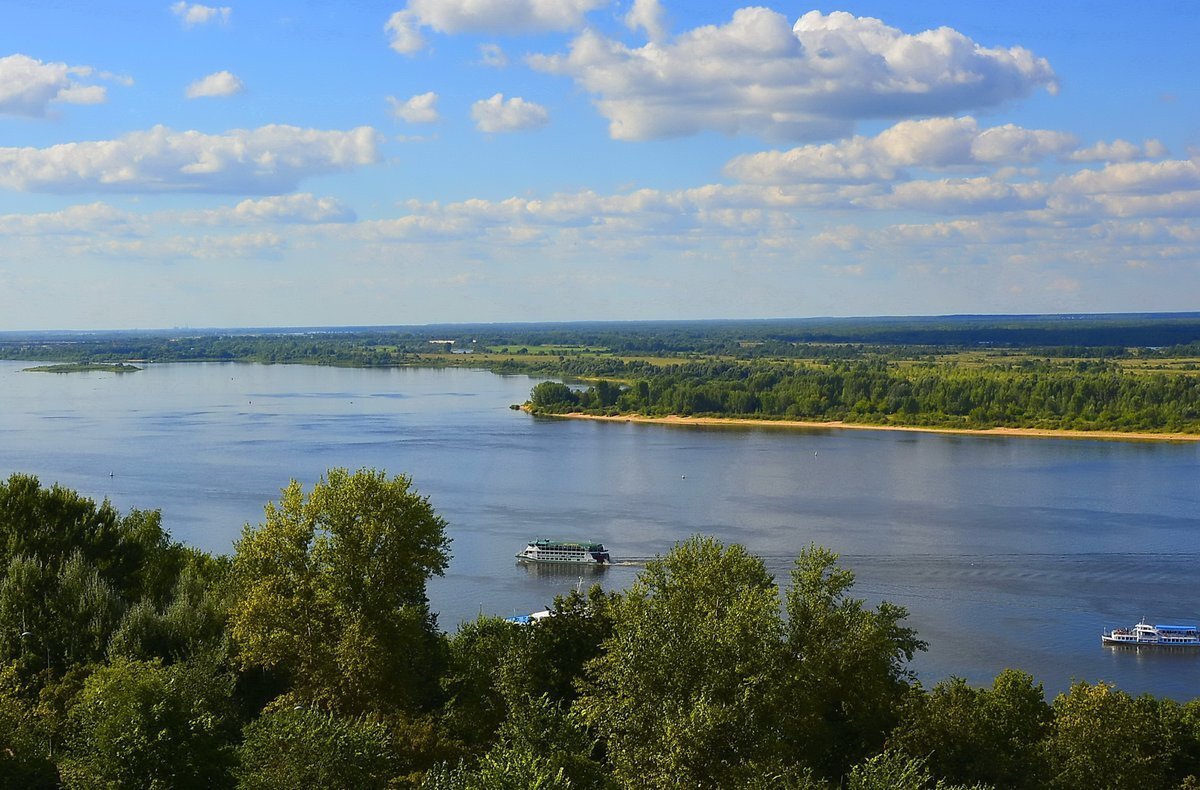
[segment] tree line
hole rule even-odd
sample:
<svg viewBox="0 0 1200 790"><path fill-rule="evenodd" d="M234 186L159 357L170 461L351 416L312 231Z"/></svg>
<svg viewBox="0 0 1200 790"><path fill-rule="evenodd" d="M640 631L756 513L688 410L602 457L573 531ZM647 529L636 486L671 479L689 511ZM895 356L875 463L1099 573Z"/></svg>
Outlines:
<svg viewBox="0 0 1200 790"><path fill-rule="evenodd" d="M871 607L852 595L854 577L829 550L814 546L801 551L784 586L745 548L695 536L649 564L628 590L574 592L556 599L551 617L526 626L484 616L446 634L429 608L425 584L451 560L445 522L406 477L334 468L308 490L292 481L255 526L247 525L231 556L215 556L171 541L155 510L124 513L22 474L0 483L0 784L7 787L254 788L597 788L769 788L826 789L1196 787L1200 769L1200 703L1128 695L1106 684L1077 683L1050 702L1029 674L1007 669L988 687L973 687L954 677L925 689L908 664L926 646L905 622L907 611L887 602Z"/></svg>
<svg viewBox="0 0 1200 790"><path fill-rule="evenodd" d="M824 366L712 361L636 369L636 378L619 380L601 379L582 389L555 382L541 382L532 388L529 404L533 412L705 416L811 420L969 428L1008 427L1089 430L1200 432L1200 376L1183 374L1134 374L1100 361L1059 364L1025 363L974 368L951 365L899 365L884 359L834 363Z"/></svg>

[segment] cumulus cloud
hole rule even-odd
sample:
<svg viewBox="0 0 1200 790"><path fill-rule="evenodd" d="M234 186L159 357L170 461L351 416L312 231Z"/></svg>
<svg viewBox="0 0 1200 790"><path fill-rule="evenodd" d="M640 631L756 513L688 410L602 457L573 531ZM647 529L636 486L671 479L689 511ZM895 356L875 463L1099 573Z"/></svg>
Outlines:
<svg viewBox="0 0 1200 790"><path fill-rule="evenodd" d="M943 115L970 108L992 107L1027 95L1040 86L1056 92L1057 78L1046 60L1021 47L989 48L948 27L909 35L874 18L860 18L844 12L809 12L790 26L785 17L767 8L742 8L724 25L699 27L666 42L631 48L591 30L578 35L565 55L533 55L528 62L541 71L568 76L593 95L614 139L641 140L688 135L711 129L727 134L756 134L771 138L812 140L848 136L857 120L912 115Z"/></svg>
<svg viewBox="0 0 1200 790"><path fill-rule="evenodd" d="M410 0L406 8L391 15L385 26L393 49L403 54L412 54L425 47L420 28L429 28L442 33L523 34L574 29L582 26L586 13L607 4L609 0Z"/></svg>
<svg viewBox="0 0 1200 790"><path fill-rule="evenodd" d="M514 132L535 129L545 126L549 121L549 114L545 107L516 96L506 100L500 92L488 99L476 101L472 106L471 115L479 130L488 133Z"/></svg>
<svg viewBox="0 0 1200 790"><path fill-rule="evenodd" d="M190 99L205 97L226 97L236 95L243 92L245 87L241 79L226 70L208 75L190 84L186 90L186 97Z"/></svg>
<svg viewBox="0 0 1200 790"><path fill-rule="evenodd" d="M415 14L409 11L399 11L392 14L385 25L385 30L389 38L389 46L395 51L402 54L413 54L424 48L425 42L420 30L420 21Z"/></svg>
<svg viewBox="0 0 1200 790"><path fill-rule="evenodd" d="M0 58L0 114L34 117L44 117L51 102L74 104L97 104L106 101L106 90L104 86L84 83L79 80L102 78L117 79L109 75L98 73L90 66L72 66L59 62L44 62L22 54L14 54Z"/></svg>
<svg viewBox="0 0 1200 790"><path fill-rule="evenodd" d="M664 12L658 0L634 0L632 7L623 20L630 30L644 30L651 41L660 41L666 37L667 33Z"/></svg>
<svg viewBox="0 0 1200 790"><path fill-rule="evenodd" d="M28 214L16 214L0 215L0 236L88 235L100 233L109 235L127 233L130 225L130 217L124 212L102 202L96 202L91 204L71 206L59 211Z"/></svg>
<svg viewBox="0 0 1200 790"><path fill-rule="evenodd" d="M745 182L778 184L816 182L863 182L894 179L901 176L903 168L942 168L972 165L1025 164L1072 150L1078 143L1073 135L1045 130L1031 130L1010 124L982 129L973 117L901 121L873 137L856 136L836 143L802 146L785 151L770 151L738 156L724 167L727 175Z"/></svg>
<svg viewBox="0 0 1200 790"><path fill-rule="evenodd" d="M318 174L348 170L378 161L379 134L370 127L329 131L270 124L253 130L235 130L215 135L192 131L176 131L160 125L111 140L62 144L43 148L0 148L0 187L25 191L66 193L96 191L119 192L190 192L276 194L293 190L302 178Z"/></svg>
<svg viewBox="0 0 1200 790"><path fill-rule="evenodd" d="M356 213L332 197L315 198L310 192L290 195L272 196L260 199L249 199L239 202L230 213L234 218L245 221L297 223L342 223L355 221Z"/></svg>
<svg viewBox="0 0 1200 790"><path fill-rule="evenodd" d="M1146 140L1142 146L1123 140L1119 139L1111 142L1100 141L1089 147L1071 153L1068 158L1073 161L1084 162L1125 162L1146 159L1160 158L1168 154L1166 147L1157 139Z"/></svg>
<svg viewBox="0 0 1200 790"><path fill-rule="evenodd" d="M1067 193L1091 195L1100 194L1136 195L1161 194L1182 191L1200 190L1200 164L1195 160L1168 160L1159 162L1130 162L1109 164L1098 170L1087 169L1059 178L1055 185L1057 189Z"/></svg>
<svg viewBox="0 0 1200 790"><path fill-rule="evenodd" d="M391 106L393 115L397 118L409 123L420 124L437 122L440 117L436 106L438 98L438 94L434 92L428 92L423 94L415 95L404 101L389 96L388 101Z"/></svg>
<svg viewBox="0 0 1200 790"><path fill-rule="evenodd" d="M171 11L181 19L183 25L187 27L206 24L210 22L217 21L224 23L228 22L232 11L231 7L212 7L199 4L180 1L170 6Z"/></svg>
<svg viewBox="0 0 1200 790"><path fill-rule="evenodd" d="M1047 189L1040 183L1012 184L988 177L912 181L895 185L889 194L861 199L857 204L877 209L919 210L934 213L963 213L1004 212L1038 208L1044 206Z"/></svg>

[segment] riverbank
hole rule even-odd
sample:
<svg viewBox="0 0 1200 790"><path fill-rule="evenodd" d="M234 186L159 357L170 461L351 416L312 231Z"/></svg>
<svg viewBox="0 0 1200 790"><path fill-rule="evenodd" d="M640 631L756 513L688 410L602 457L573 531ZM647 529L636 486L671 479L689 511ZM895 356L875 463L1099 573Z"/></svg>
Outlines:
<svg viewBox="0 0 1200 790"><path fill-rule="evenodd" d="M686 417L675 415L656 417L636 415L596 415L580 413L541 415L542 416L600 421L692 426L755 427L789 429L830 429L898 431L983 436L1086 439L1128 441L1160 441L1191 442L1200 441L1200 434L1065 430L1001 427L985 429L950 428L921 426L883 425L855 423L840 421L768 420L708 417Z"/></svg>

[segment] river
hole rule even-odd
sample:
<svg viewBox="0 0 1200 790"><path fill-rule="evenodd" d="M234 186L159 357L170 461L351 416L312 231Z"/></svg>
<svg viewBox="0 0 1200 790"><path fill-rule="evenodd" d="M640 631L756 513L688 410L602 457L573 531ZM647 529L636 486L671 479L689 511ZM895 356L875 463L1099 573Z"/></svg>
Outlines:
<svg viewBox="0 0 1200 790"><path fill-rule="evenodd" d="M512 557L533 536L602 539L616 558L653 556L697 532L745 544L784 582L794 556L812 542L830 547L857 576L856 596L902 604L929 647L913 664L926 685L952 674L985 684L1006 666L1029 670L1053 696L1075 680L1112 681L1123 689L1187 699L1200 695L1200 655L1120 652L1100 647L1100 630L1147 620L1200 621L1200 444L969 436L880 431L701 428L532 418L507 407L525 400L535 379L462 369L365 369L253 364L163 364L130 374L23 372L31 363L0 361L0 474L30 473L125 509L160 509L172 537L210 551L228 552L245 524L261 522L263 508L292 477L310 486L326 469L372 467L407 475L449 523L453 558L446 575L430 583L430 602L447 630L481 613L507 615L541 609L578 577L523 568ZM621 589L635 579L637 568L615 567L583 580Z"/></svg>

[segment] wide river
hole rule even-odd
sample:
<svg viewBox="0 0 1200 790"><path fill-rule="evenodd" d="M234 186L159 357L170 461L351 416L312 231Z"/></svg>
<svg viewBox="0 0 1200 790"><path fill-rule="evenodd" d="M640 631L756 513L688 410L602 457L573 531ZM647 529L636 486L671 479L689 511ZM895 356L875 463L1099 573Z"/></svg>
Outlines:
<svg viewBox="0 0 1200 790"><path fill-rule="evenodd" d="M785 582L794 555L811 542L831 547L857 575L856 596L902 604L929 647L913 664L926 685L953 674L984 684L1007 666L1030 671L1053 697L1075 680L1108 680L1126 690L1188 699L1200 695L1200 655L1116 651L1100 646L1100 630L1140 620L1195 623L1200 614L1200 444L959 436L881 431L695 428L532 418L507 407L526 400L534 379L467 370L415 369L376 370L239 364L163 364L132 374L22 372L30 363L0 362L0 474L30 473L126 509L160 509L172 537L213 552L228 552L245 524L259 524L264 507L291 478L310 486L329 467L372 467L409 475L449 523L453 557L447 573L430 584L431 603L447 630L482 613L508 616L542 608L578 582L575 574L546 574L517 565L512 555L534 536L602 539L616 558L653 556L697 532L748 546ZM615 567L583 580L621 589L635 579L637 567Z"/></svg>

